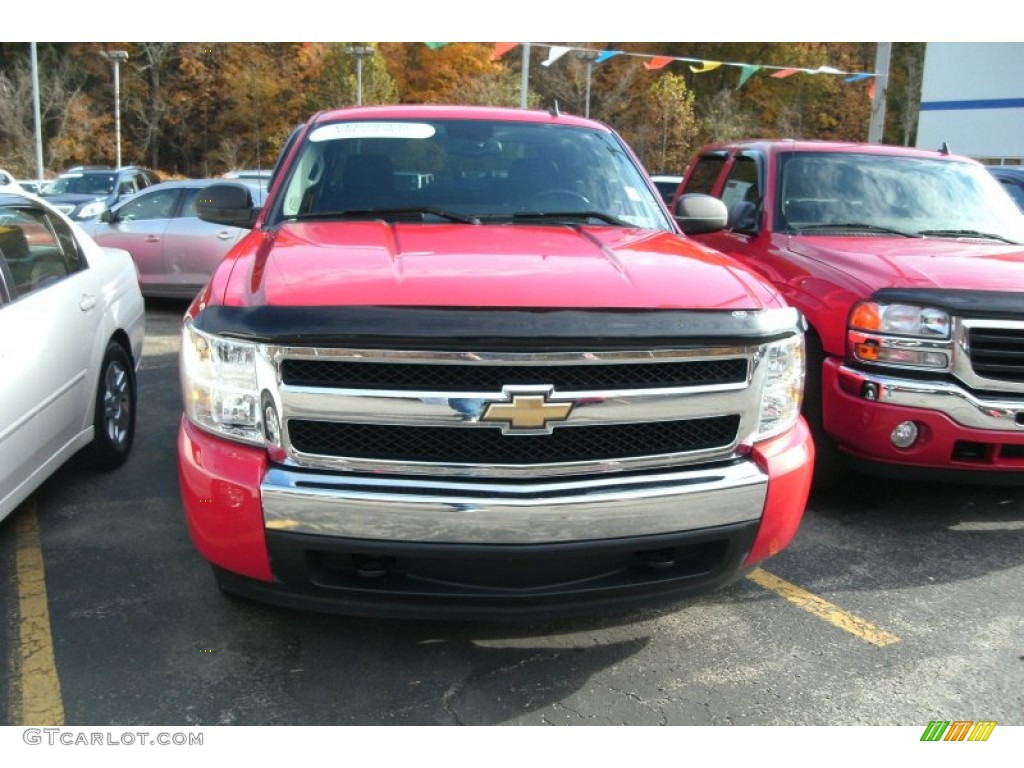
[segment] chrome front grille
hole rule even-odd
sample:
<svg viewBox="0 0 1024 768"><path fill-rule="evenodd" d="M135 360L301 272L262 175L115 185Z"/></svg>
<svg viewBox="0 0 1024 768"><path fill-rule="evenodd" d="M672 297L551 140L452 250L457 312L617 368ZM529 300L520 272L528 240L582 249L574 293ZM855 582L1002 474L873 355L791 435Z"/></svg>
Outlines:
<svg viewBox="0 0 1024 768"><path fill-rule="evenodd" d="M352 424L295 419L288 422L292 446L302 453L391 462L424 462L442 464L470 464L521 465L572 462L604 462L639 456L657 456L731 447L737 436L740 416L734 415L676 421L599 425L556 429L550 434L506 435L497 429L459 429L436 427Z"/></svg>
<svg viewBox="0 0 1024 768"><path fill-rule="evenodd" d="M663 388L740 383L747 379L748 361L741 357L719 359L693 360L658 363L553 364L540 370L537 366L412 364L401 362L356 361L311 359L284 359L281 364L281 378L285 385L312 387L385 389L402 391L431 390L458 393L481 391L500 391L505 385L531 385L542 381L561 390Z"/></svg>
<svg viewBox="0 0 1024 768"><path fill-rule="evenodd" d="M954 349L952 371L957 378L973 390L981 392L1024 394L1024 321L1003 319L956 318L954 322Z"/></svg>
<svg viewBox="0 0 1024 768"><path fill-rule="evenodd" d="M677 467L744 454L757 425L763 376L762 343L683 349L522 352L389 350L297 347L275 347L271 356L277 372L277 401L283 427L283 454L276 458L283 465L364 473L533 479ZM534 401L537 406L566 405L552 421L526 426L491 416L491 406L516 407L517 398Z"/></svg>
<svg viewBox="0 0 1024 768"><path fill-rule="evenodd" d="M971 368L978 376L993 380L1024 383L1024 328L977 327L969 329L967 338L970 352Z"/></svg>

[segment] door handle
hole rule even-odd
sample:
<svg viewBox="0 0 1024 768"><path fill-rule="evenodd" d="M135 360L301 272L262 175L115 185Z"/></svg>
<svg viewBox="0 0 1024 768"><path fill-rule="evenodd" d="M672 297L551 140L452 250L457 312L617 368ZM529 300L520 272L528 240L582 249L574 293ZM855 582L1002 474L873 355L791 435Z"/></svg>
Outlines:
<svg viewBox="0 0 1024 768"><path fill-rule="evenodd" d="M160 238L156 236L151 235L146 237L145 242L153 243L161 241L160 240Z"/></svg>
<svg viewBox="0 0 1024 768"><path fill-rule="evenodd" d="M233 236L231 232L227 231L222 231L217 234L218 239L225 240L230 238Z"/></svg>
<svg viewBox="0 0 1024 768"><path fill-rule="evenodd" d="M83 294L80 301L79 307L82 312L88 311L95 307L97 300L95 296Z"/></svg>

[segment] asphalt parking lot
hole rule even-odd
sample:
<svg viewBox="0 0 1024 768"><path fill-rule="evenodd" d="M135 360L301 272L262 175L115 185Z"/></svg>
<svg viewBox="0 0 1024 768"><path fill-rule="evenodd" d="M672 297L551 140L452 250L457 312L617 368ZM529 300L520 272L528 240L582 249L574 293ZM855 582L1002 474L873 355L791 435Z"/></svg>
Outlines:
<svg viewBox="0 0 1024 768"><path fill-rule="evenodd" d="M0 723L8 725L419 725L442 724L897 725L925 727L931 720L995 720L1001 725L1024 725L1024 622L1020 594L1024 565L1024 489L930 484L858 478L832 494L815 494L794 544L757 572L722 591L683 603L621 615L527 624L403 622L307 614L224 597L188 539L180 508L175 461L175 433L180 407L176 354L181 303L163 302L149 305L136 447L127 465L112 474L95 475L71 462L0 526L0 605L8 619L0 643L7 672L0 677Z"/></svg>

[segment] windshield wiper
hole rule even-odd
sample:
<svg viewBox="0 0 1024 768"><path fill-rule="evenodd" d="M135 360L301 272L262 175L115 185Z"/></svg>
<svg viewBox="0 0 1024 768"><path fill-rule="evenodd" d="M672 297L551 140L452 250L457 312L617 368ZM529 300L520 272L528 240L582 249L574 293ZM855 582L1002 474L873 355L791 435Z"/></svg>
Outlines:
<svg viewBox="0 0 1024 768"><path fill-rule="evenodd" d="M972 237L996 240L1010 244L1020 244L1015 241L1004 236L992 233L988 233L969 229L936 229L934 230L922 230L917 234L924 236Z"/></svg>
<svg viewBox="0 0 1024 768"><path fill-rule="evenodd" d="M904 237L911 238L921 237L926 233L914 233L877 225L860 222L835 222L831 223L811 224L792 228L799 233L815 230L837 229L844 230L850 230L886 234L892 234Z"/></svg>
<svg viewBox="0 0 1024 768"><path fill-rule="evenodd" d="M428 206L417 206L415 207L383 208L351 209L336 211L326 211L297 214L294 218L298 220L309 220L343 218L376 218L399 217L407 215L419 215L421 221L423 215L429 215L450 221L476 225L481 223L480 219L476 217L452 212L438 207Z"/></svg>
<svg viewBox="0 0 1024 768"><path fill-rule="evenodd" d="M610 214L598 211L588 211L540 212L517 212L512 215L512 221L538 221L564 219L595 219L615 226L628 227L635 226Z"/></svg>

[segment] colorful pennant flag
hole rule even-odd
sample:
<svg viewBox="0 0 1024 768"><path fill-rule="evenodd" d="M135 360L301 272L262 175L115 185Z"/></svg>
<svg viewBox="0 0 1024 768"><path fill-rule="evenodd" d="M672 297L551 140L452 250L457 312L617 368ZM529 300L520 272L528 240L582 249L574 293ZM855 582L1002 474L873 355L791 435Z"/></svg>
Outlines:
<svg viewBox="0 0 1024 768"><path fill-rule="evenodd" d="M661 56L654 56L644 63L645 69L651 71L663 68L675 60L673 57Z"/></svg>
<svg viewBox="0 0 1024 768"><path fill-rule="evenodd" d="M490 61L497 61L501 59L505 53L510 51L520 44L516 42L499 42L495 44L494 49L490 57Z"/></svg>
<svg viewBox="0 0 1024 768"><path fill-rule="evenodd" d="M437 50L449 44L445 42L426 42L425 45L432 50Z"/></svg>
<svg viewBox="0 0 1024 768"><path fill-rule="evenodd" d="M870 74L862 73L858 74L845 78L845 82L850 83L857 82L874 76Z"/></svg>
<svg viewBox="0 0 1024 768"><path fill-rule="evenodd" d="M736 89L738 89L743 86L746 81L755 73L761 69L761 67L756 65L743 65L740 76L739 82Z"/></svg>
<svg viewBox="0 0 1024 768"><path fill-rule="evenodd" d="M799 72L804 71L797 68L788 68L777 71L770 76L779 79L788 77Z"/></svg>
<svg viewBox="0 0 1024 768"><path fill-rule="evenodd" d="M549 66L567 53L570 49L569 47L561 46L550 46L547 59L540 63L544 66Z"/></svg>
<svg viewBox="0 0 1024 768"><path fill-rule="evenodd" d="M709 72L721 66L722 62L708 61L702 61L699 66L690 65L690 70L695 73Z"/></svg>
<svg viewBox="0 0 1024 768"><path fill-rule="evenodd" d="M624 52L615 50L607 50L601 52L595 60L595 64L599 64L604 62L613 57Z"/></svg>

